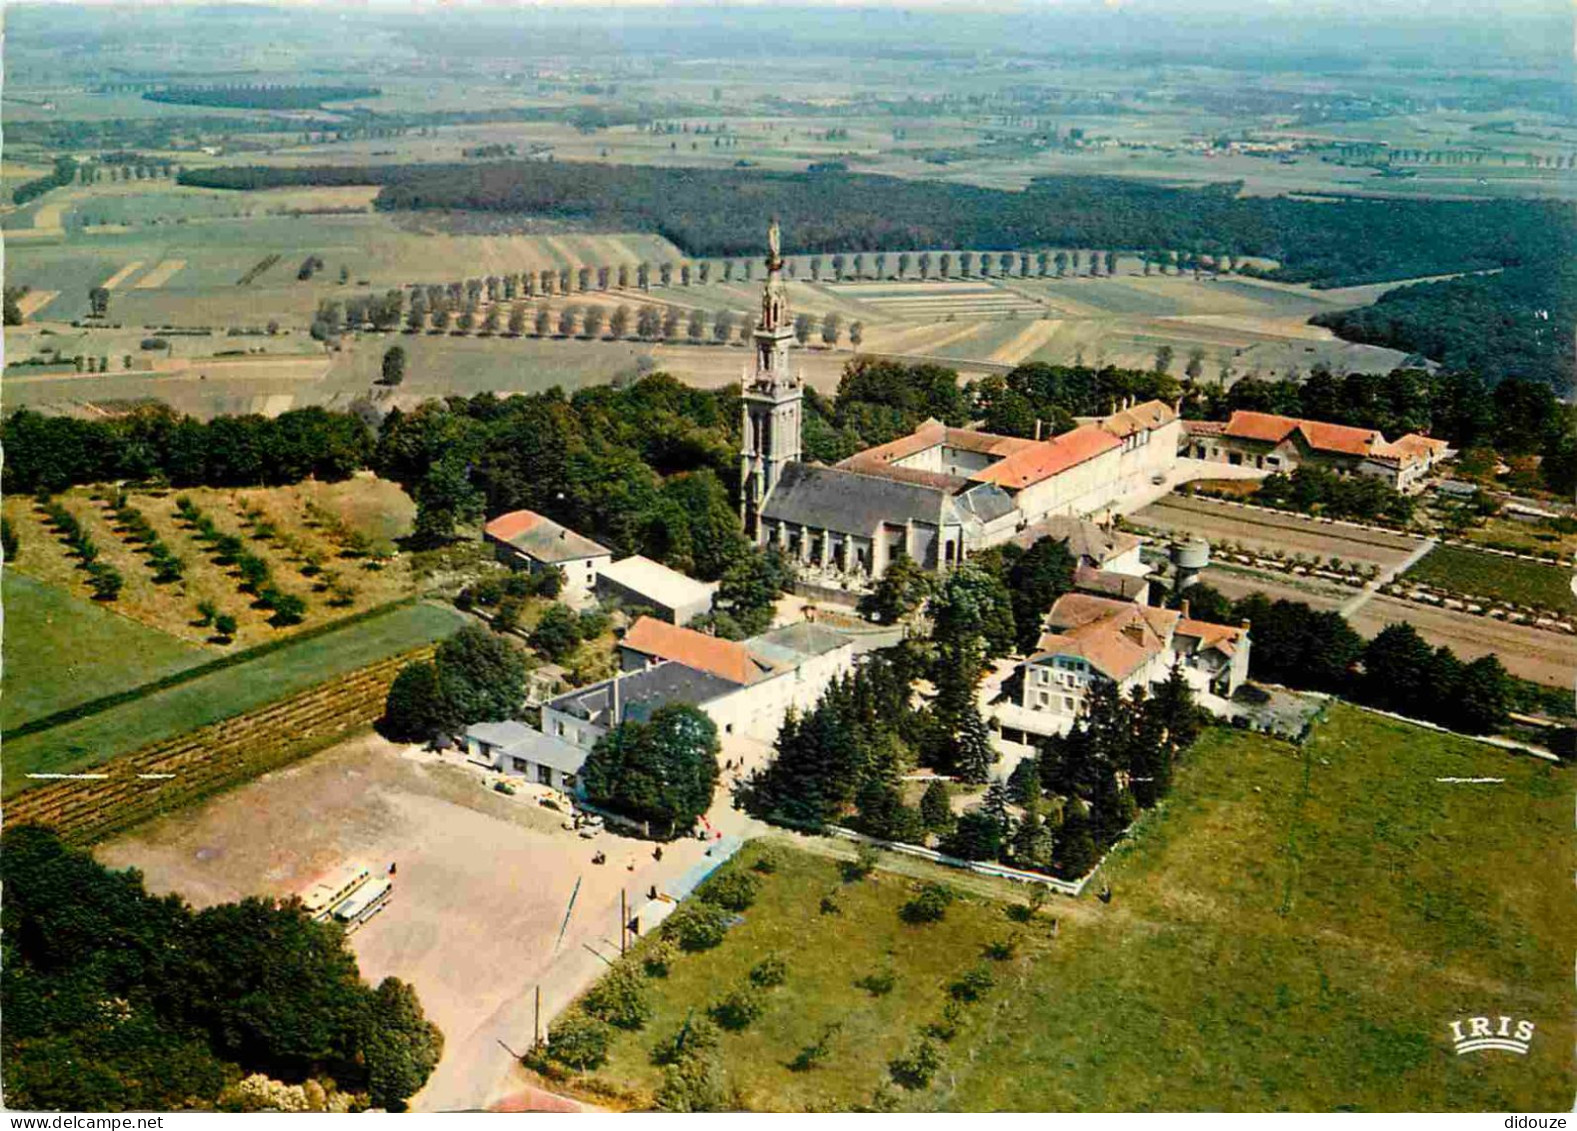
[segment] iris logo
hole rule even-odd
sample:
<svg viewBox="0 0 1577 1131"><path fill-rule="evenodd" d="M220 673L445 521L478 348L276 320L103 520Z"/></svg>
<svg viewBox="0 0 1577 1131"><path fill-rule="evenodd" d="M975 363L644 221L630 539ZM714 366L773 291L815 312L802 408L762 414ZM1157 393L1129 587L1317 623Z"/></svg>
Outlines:
<svg viewBox="0 0 1577 1131"><path fill-rule="evenodd" d="M1526 1056L1535 1030L1534 1022L1501 1015L1497 1017L1478 1016L1460 1019L1449 1023L1456 1055L1488 1050L1502 1050Z"/></svg>

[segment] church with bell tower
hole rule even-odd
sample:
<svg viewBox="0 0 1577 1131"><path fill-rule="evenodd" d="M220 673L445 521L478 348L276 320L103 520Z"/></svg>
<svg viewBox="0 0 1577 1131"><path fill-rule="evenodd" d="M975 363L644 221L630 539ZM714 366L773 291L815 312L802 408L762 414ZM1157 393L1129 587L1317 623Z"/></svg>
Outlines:
<svg viewBox="0 0 1577 1131"><path fill-rule="evenodd" d="M1102 518L1141 506L1169 490L1182 427L1175 408L1159 402L1130 406L1056 436L1032 439L992 434L928 419L913 432L828 465L805 461L802 452L803 376L790 369L790 348L795 336L788 307L779 226L774 219L769 229L769 253L759 321L753 333L755 357L742 389L741 508L746 533L760 546L779 549L808 583L852 591L868 588L901 556L936 572L955 568L976 551L1016 538L1030 538L1049 519Z"/></svg>
<svg viewBox="0 0 1577 1131"><path fill-rule="evenodd" d="M775 219L768 232L769 251L759 322L753 333L755 371L747 376L743 386L743 416L741 458L742 509L747 533L757 535L762 507L782 479L786 467L801 460L802 379L790 371L789 351L794 335L783 277L780 230Z"/></svg>

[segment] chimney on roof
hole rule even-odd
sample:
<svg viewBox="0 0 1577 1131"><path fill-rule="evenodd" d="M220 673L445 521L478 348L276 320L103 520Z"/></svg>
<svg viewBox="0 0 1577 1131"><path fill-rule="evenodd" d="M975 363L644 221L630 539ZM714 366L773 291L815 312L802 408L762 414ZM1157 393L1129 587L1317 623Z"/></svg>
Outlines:
<svg viewBox="0 0 1577 1131"><path fill-rule="evenodd" d="M1042 421L1038 416L1035 420L1035 430L1034 437L1037 442L1042 439Z"/></svg>
<svg viewBox="0 0 1577 1131"><path fill-rule="evenodd" d="M1144 625L1139 619L1133 619L1123 627L1123 634L1135 643L1142 646L1145 642Z"/></svg>
<svg viewBox="0 0 1577 1131"><path fill-rule="evenodd" d="M1246 633L1250 630L1252 621L1249 619L1243 619L1240 623L1241 630Z"/></svg>
<svg viewBox="0 0 1577 1131"><path fill-rule="evenodd" d="M1180 609L1181 617L1185 619L1190 619L1190 601L1186 598L1180 602Z"/></svg>

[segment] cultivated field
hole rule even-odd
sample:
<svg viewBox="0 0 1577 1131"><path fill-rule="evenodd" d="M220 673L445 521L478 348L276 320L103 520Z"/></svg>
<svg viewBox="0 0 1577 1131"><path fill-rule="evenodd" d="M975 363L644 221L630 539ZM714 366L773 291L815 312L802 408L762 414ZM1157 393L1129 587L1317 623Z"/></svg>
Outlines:
<svg viewBox="0 0 1577 1131"><path fill-rule="evenodd" d="M117 614L186 641L218 651L240 650L373 608L414 592L406 560L374 557L393 553L393 539L409 532L415 507L394 484L363 475L339 484L303 484L288 488L233 490L206 489L129 493L128 504L140 510L163 542L184 562L184 575L176 581L156 582L154 569L118 526L105 490L78 488L57 497L89 533L104 559L120 572L126 584L110 608ZM189 498L223 533L242 536L249 551L269 564L273 585L306 601L307 612L299 627L270 624L273 613L258 605L254 595L241 590L239 569L218 563L213 545L198 541L194 527L177 517L176 502ZM83 600L91 596L86 575L36 503L26 497L7 497L2 509L21 537L25 550L14 569ZM237 618L237 632L228 640L218 639L198 608L204 601Z"/></svg>
<svg viewBox="0 0 1577 1131"><path fill-rule="evenodd" d="M1577 608L1577 598L1571 589L1572 575L1568 570L1453 546L1438 546L1409 570L1405 578L1469 594L1562 611Z"/></svg>
<svg viewBox="0 0 1577 1131"><path fill-rule="evenodd" d="M3 586L5 663L0 681L0 731L92 699L131 688L205 661L210 656L190 643L138 623L101 604L70 595L63 590L18 573L11 564L0 575Z"/></svg>
<svg viewBox="0 0 1577 1131"><path fill-rule="evenodd" d="M117 755L247 711L388 656L432 642L452 633L464 622L462 616L446 606L415 603L279 649L70 722L5 742L3 749L4 791L7 796L27 786L29 772L76 772Z"/></svg>

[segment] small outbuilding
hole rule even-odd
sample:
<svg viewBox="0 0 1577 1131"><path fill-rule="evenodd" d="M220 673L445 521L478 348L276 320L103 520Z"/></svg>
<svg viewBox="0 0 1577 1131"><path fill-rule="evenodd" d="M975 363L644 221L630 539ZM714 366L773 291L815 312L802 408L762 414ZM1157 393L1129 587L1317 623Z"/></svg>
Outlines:
<svg viewBox="0 0 1577 1131"><path fill-rule="evenodd" d="M710 611L717 584L700 582L643 556L635 555L601 566L596 583L596 592L599 597L617 599L631 609L646 609L653 615L674 625L682 625Z"/></svg>
<svg viewBox="0 0 1577 1131"><path fill-rule="evenodd" d="M572 794L578 790L580 771L588 750L542 732L517 720L473 724L464 733L465 750L469 760L492 769Z"/></svg>
<svg viewBox="0 0 1577 1131"><path fill-rule="evenodd" d="M563 596L569 604L582 604L594 593L599 572L613 560L609 549L533 511L518 510L495 517L485 526L485 538L493 547L498 560L514 568L535 571L547 568L559 568L564 574Z"/></svg>

